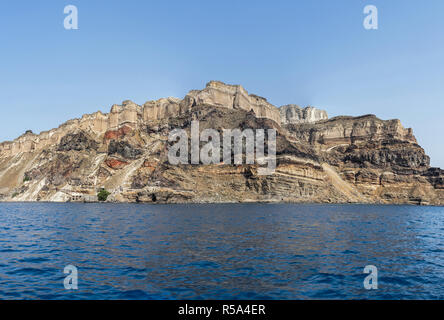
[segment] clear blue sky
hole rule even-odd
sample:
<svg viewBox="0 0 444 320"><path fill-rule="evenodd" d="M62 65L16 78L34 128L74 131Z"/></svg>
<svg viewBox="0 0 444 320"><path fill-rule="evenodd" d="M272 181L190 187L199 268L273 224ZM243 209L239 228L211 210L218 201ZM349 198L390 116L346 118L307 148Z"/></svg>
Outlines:
<svg viewBox="0 0 444 320"><path fill-rule="evenodd" d="M316 106L327 110L330 116L374 114L383 119L399 118L406 127L412 127L419 142L432 158L432 165L444 167L444 155L442 127L444 109L444 0L415 1L409 0L314 0L262 1L258 0L188 1L141 1L60 0L30 1L0 1L0 77L0 141L14 139L28 129L38 132L55 127L69 119L100 110L108 112L111 105L129 99L141 104L148 100L169 96L183 97L189 90L202 88L210 79L243 85L249 92L261 95L277 106L290 103ZM379 30L370 31L363 29L363 8L371 3L379 8ZM69 4L77 5L79 12L79 30L66 31L63 27L63 8Z"/></svg>

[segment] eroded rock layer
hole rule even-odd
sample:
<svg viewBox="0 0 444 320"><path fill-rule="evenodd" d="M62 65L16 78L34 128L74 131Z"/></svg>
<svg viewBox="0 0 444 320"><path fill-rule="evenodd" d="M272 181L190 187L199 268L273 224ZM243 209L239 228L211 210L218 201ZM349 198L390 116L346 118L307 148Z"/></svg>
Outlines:
<svg viewBox="0 0 444 320"><path fill-rule="evenodd" d="M309 107L302 108L296 105L290 105L286 105L279 108L281 117L282 124L289 124L308 123L312 123L328 119L327 111L321 110L313 107L307 106Z"/></svg>
<svg viewBox="0 0 444 320"><path fill-rule="evenodd" d="M36 135L29 131L14 141L0 144L0 201L96 201L98 191L104 188L112 193L107 201L160 203L205 202L317 202L342 203L346 202L377 203L444 204L444 170L429 167L429 158L418 144L411 129L405 129L398 120L383 121L374 116L328 118L326 112L310 107L302 109L294 105L277 108L259 96L249 94L243 87L212 81L202 90L193 90L183 99L171 98L149 101L142 106L129 101L113 106L107 115L99 112L66 122L58 128ZM277 129L276 169L273 175L263 176L258 174L258 165L192 164L171 165L167 156L169 145L168 134L179 127L190 133L192 120L198 120L200 130L213 129L221 133L226 129Z"/></svg>

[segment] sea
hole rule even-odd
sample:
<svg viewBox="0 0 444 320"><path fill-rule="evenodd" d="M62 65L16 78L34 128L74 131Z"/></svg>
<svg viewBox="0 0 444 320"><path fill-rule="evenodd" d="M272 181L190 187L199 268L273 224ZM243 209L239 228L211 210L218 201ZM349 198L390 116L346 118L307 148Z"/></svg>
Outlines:
<svg viewBox="0 0 444 320"><path fill-rule="evenodd" d="M185 204L178 205L51 203L0 203L0 299L92 300L113 299L168 300L185 299L247 300L364 299L444 299L444 207L380 205L260 204Z"/></svg>

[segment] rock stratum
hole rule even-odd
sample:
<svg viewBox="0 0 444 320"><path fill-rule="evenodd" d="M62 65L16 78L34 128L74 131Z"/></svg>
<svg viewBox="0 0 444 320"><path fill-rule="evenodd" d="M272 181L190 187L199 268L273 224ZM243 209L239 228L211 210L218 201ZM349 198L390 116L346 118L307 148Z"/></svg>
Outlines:
<svg viewBox="0 0 444 320"><path fill-rule="evenodd" d="M359 117L340 116L329 119L326 112L312 107L302 108L291 104L277 109L264 98L250 94L241 86L212 81L202 90L191 90L183 99L171 98L149 101L142 106L129 101L113 106L108 114L97 112L66 122L59 127L36 135L29 131L13 141L0 143L0 201L43 201L56 202L79 201L97 201L97 194L103 187L111 193L107 201L161 203L255 202L366 203L440 205L444 203L444 171L438 168L431 168L429 158L418 144L411 129L404 128L399 120L381 120L372 114ZM178 127L190 132L191 120L199 120L201 131L210 128L221 131L225 129L273 129L277 131L276 169L274 174L266 176L258 175L258 165L228 165L222 164L202 165L171 165L168 161L168 134Z"/></svg>

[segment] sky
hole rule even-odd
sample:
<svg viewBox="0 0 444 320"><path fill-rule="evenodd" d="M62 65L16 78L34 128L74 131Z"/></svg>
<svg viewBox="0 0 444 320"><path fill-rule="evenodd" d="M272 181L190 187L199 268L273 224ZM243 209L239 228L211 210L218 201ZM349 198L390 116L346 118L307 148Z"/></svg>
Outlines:
<svg viewBox="0 0 444 320"><path fill-rule="evenodd" d="M183 98L191 89L202 89L209 80L218 80L233 84L241 84L250 92L264 97L277 106L293 103L302 106L310 105L326 110L330 116L374 114L383 119L400 119L405 127L412 127L419 143L431 157L431 165L444 168L442 124L444 116L444 0L415 1L411 0L275 0L271 1L247 0L202 1L198 0L159 1L141 0L112 1L94 0L81 1L67 0L25 1L0 1L0 141L12 140L28 130L38 133L58 126L67 120L98 111L109 112L111 105L130 99L138 104L168 96ZM378 30L366 30L362 24L366 15L362 12L368 4L378 8ZM65 30L64 25L66 5L75 5L78 10L78 30Z"/></svg>

